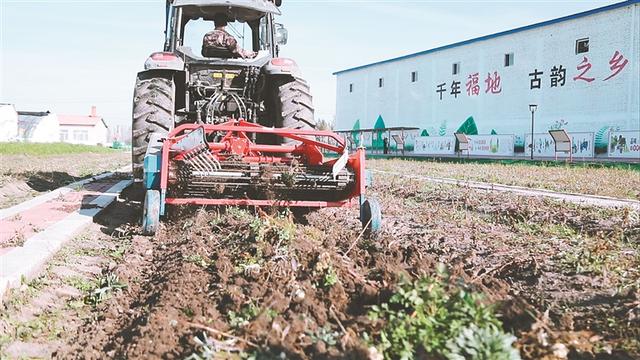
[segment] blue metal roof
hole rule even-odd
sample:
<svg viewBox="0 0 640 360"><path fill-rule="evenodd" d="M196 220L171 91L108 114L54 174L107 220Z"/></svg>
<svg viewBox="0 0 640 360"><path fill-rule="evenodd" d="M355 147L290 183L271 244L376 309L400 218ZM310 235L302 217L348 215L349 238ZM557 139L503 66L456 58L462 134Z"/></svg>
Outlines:
<svg viewBox="0 0 640 360"><path fill-rule="evenodd" d="M394 58L342 70L333 73L333 75L338 75L343 73L392 62L405 59L436 52L469 44L494 38L550 25L599 13L609 11L615 9L640 3L640 0L629 0L618 3L559 18L538 23L514 29L467 40L415 53Z"/></svg>

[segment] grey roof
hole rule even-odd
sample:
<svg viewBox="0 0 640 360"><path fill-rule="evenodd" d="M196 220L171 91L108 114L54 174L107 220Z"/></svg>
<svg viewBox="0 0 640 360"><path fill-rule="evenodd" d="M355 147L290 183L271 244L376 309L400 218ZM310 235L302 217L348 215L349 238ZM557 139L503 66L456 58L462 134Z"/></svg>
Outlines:
<svg viewBox="0 0 640 360"><path fill-rule="evenodd" d="M40 112L18 111L18 125L19 133L25 138L31 138L35 130L42 121L45 118L50 115L50 111L44 112Z"/></svg>
<svg viewBox="0 0 640 360"><path fill-rule="evenodd" d="M263 14L266 13L271 13L279 15L282 13L280 11L273 2L266 0L174 0L172 5L179 7L193 6L198 7L213 7L236 8L240 8Z"/></svg>

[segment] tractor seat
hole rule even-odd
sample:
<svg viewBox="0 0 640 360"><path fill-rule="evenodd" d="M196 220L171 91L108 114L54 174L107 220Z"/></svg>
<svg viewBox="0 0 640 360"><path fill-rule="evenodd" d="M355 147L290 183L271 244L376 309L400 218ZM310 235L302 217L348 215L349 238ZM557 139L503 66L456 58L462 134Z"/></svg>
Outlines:
<svg viewBox="0 0 640 360"><path fill-rule="evenodd" d="M239 55L232 52L226 48L222 48L210 46L203 46L201 53L203 57L210 58L215 58L228 59L239 58Z"/></svg>

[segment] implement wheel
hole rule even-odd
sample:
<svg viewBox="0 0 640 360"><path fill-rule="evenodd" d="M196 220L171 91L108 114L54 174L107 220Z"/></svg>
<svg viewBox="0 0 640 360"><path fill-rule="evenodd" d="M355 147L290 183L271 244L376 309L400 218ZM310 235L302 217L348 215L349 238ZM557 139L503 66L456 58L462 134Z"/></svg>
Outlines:
<svg viewBox="0 0 640 360"><path fill-rule="evenodd" d="M142 221L142 226L143 234L149 236L153 236L157 231L159 227L160 219L160 192L157 190L147 190L145 197Z"/></svg>
<svg viewBox="0 0 640 360"><path fill-rule="evenodd" d="M371 198L365 200L360 209L361 215L361 221L364 231L365 235L374 237L378 235L381 229L382 225L382 218L381 207L379 203L376 199Z"/></svg>

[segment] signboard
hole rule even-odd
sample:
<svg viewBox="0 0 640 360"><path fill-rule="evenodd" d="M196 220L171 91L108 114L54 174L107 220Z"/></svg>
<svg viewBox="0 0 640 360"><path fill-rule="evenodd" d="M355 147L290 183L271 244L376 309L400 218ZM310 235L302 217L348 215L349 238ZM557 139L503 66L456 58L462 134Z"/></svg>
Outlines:
<svg viewBox="0 0 640 360"><path fill-rule="evenodd" d="M469 154L470 147L469 144L470 140L467 136L467 135L459 133L455 133L457 134L454 134L458 143L458 149L460 152L465 151L467 151L468 156Z"/></svg>
<svg viewBox="0 0 640 360"><path fill-rule="evenodd" d="M432 137L417 137L415 141L415 148L414 150L415 154L426 155L454 155L455 151L455 136L450 136Z"/></svg>
<svg viewBox="0 0 640 360"><path fill-rule="evenodd" d="M503 156L514 156L514 146L515 144L514 135L471 135L467 137L470 139L470 155Z"/></svg>
<svg viewBox="0 0 640 360"><path fill-rule="evenodd" d="M549 133L553 139L555 144L555 152L567 152L567 153L571 151L571 138L568 133L564 130L550 130Z"/></svg>
<svg viewBox="0 0 640 360"><path fill-rule="evenodd" d="M400 135L393 134L392 137L396 145L396 149L399 150L401 150L403 153L404 155L404 139L402 139Z"/></svg>
<svg viewBox="0 0 640 360"><path fill-rule="evenodd" d="M611 131L609 135L609 152L608 150L609 157L624 158L640 159L640 131Z"/></svg>
<svg viewBox="0 0 640 360"><path fill-rule="evenodd" d="M469 143L469 155L514 156L514 135L468 135ZM416 140L415 154L426 155L455 155L455 136L428 137L417 137Z"/></svg>
<svg viewBox="0 0 640 360"><path fill-rule="evenodd" d="M557 161L558 153L562 153L569 154L570 161L572 161L572 143L571 138L564 128L559 130L550 130L549 132L554 142L554 150L555 158Z"/></svg>
<svg viewBox="0 0 640 360"><path fill-rule="evenodd" d="M574 157L581 157L585 158L590 157L594 157L594 134L590 132L573 132L568 134L571 139L571 153L568 152L559 154L560 157L568 157L571 155ZM555 143L552 137L548 132L544 134L534 134L534 156L541 157L555 157ZM527 134L525 137L525 151L524 155L528 155L530 150L531 138L531 134Z"/></svg>

